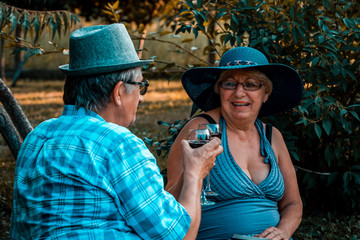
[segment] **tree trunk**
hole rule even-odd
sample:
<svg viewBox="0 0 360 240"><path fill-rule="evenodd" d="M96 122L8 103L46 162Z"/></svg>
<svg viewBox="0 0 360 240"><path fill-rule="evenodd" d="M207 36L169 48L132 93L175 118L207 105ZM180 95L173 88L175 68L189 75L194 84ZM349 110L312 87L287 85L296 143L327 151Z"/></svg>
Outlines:
<svg viewBox="0 0 360 240"><path fill-rule="evenodd" d="M139 59L141 59L143 51L145 40L144 38L146 37L147 30L146 26L141 36L141 38L139 42L139 48L138 55Z"/></svg>
<svg viewBox="0 0 360 240"><path fill-rule="evenodd" d="M213 36L215 29L215 20L211 19L213 20L210 20L208 27L208 32L213 38L214 34ZM208 58L208 62L212 64L213 65L214 65L216 57L216 55L215 51L213 51L209 53ZM209 45L213 45L210 43L211 39L209 39Z"/></svg>
<svg viewBox="0 0 360 240"><path fill-rule="evenodd" d="M15 73L14 73L11 85L11 87L15 87L17 81L19 77L23 66L29 57L30 55L30 50L27 50L27 51L21 62L17 65Z"/></svg>
<svg viewBox="0 0 360 240"><path fill-rule="evenodd" d="M20 64L21 60L21 51L17 51L14 55L14 69L17 69L19 64ZM17 25L15 29L15 38L21 38L21 26Z"/></svg>
<svg viewBox="0 0 360 240"><path fill-rule="evenodd" d="M2 37L0 40L1 47L0 45L0 78L3 79L4 82L6 82L5 69L5 62L6 64L5 59L4 53L3 49L4 51L3 45L4 47L4 40Z"/></svg>
<svg viewBox="0 0 360 240"><path fill-rule="evenodd" d="M4 108L0 105L0 132L8 146L15 159L17 158L22 142L19 135L11 121L6 112Z"/></svg>
<svg viewBox="0 0 360 240"><path fill-rule="evenodd" d="M13 95L10 89L6 86L4 82L0 78L0 102L2 102L6 111L9 115L14 125L22 138L23 138L24 140L28 133L32 131L33 129L28 119L22 109Z"/></svg>

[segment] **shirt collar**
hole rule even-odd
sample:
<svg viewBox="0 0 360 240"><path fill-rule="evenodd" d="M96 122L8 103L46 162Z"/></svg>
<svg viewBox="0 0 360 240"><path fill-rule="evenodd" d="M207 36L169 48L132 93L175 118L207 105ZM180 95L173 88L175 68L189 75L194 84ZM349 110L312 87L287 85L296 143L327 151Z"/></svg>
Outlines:
<svg viewBox="0 0 360 240"><path fill-rule="evenodd" d="M65 116L87 116L96 118L100 120L105 121L101 116L94 112L90 110L86 110L84 107L80 107L78 108L74 105L65 105L63 109L63 111L62 115Z"/></svg>

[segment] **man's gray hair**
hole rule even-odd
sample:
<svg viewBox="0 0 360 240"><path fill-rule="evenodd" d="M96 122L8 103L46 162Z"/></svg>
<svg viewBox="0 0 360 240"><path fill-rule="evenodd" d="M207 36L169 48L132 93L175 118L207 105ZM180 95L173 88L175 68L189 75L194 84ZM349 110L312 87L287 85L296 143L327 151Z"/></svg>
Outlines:
<svg viewBox="0 0 360 240"><path fill-rule="evenodd" d="M66 76L64 90L63 100L65 105L74 105L78 108L83 106L85 109L97 112L105 107L110 100L110 96L116 84L120 81L126 82L129 81L134 81L141 76L141 67L136 68L128 69L127 70L90 76ZM131 93L136 86L132 86L131 84L124 84L126 89L127 93Z"/></svg>

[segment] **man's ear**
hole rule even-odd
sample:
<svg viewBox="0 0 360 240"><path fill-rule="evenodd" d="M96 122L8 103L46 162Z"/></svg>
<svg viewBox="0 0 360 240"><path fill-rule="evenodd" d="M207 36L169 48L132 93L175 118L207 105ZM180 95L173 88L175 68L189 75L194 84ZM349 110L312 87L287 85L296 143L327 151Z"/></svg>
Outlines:
<svg viewBox="0 0 360 240"><path fill-rule="evenodd" d="M121 98L124 92L123 91L123 87L122 87L124 83L123 81L119 81L115 86L112 92L111 91L110 100L111 102L117 105L121 105Z"/></svg>

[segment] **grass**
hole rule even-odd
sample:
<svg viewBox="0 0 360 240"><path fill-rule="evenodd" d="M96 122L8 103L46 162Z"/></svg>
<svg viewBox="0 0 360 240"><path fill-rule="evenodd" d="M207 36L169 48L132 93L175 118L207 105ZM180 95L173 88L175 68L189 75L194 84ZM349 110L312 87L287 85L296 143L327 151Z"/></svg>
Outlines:
<svg viewBox="0 0 360 240"><path fill-rule="evenodd" d="M142 138L146 136L156 139L162 138L166 136L166 128L157 125L158 120L169 122L187 118L190 112L191 102L182 88L181 83L175 80L170 82L163 80L150 81L149 91L145 96L145 102L139 106L136 123L129 128L133 133ZM63 104L62 99L63 81L59 80L53 81L32 81L20 80L15 88L11 89L16 98L19 102L31 123L34 127L43 121L50 118L60 116L62 111ZM295 240L300 239L308 240L315 239L353 239L351 240L360 239L360 215L344 216L334 214L320 213L315 213L306 209L305 208L303 220L299 228L293 236ZM12 196L15 161L2 138L0 136L0 240L9 238L9 226L12 204ZM158 164L161 170L166 167L166 158L158 158Z"/></svg>

